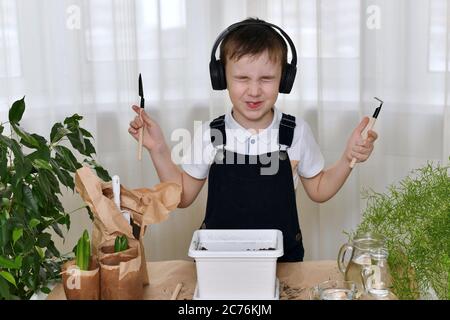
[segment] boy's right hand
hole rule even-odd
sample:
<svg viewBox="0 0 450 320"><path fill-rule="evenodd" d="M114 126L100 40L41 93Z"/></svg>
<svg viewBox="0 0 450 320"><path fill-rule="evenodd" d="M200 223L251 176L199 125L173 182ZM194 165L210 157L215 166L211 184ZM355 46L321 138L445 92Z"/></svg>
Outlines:
<svg viewBox="0 0 450 320"><path fill-rule="evenodd" d="M148 115L144 110L134 104L132 107L133 111L137 114L133 121L130 122L130 126L128 132L139 142L139 129L144 127L143 138L143 146L150 151L157 151L163 148L165 142L163 134L161 129L157 123L152 119ZM142 116L142 122L141 120L140 113Z"/></svg>

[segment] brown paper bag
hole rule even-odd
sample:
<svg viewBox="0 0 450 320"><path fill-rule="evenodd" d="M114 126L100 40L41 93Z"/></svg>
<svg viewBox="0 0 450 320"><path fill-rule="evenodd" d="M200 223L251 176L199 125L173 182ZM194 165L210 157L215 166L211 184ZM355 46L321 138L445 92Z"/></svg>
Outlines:
<svg viewBox="0 0 450 320"><path fill-rule="evenodd" d="M76 260L71 260L62 265L62 280L64 291L68 300L100 300L100 269L96 256L91 256L89 266L89 270L85 271L79 269L76 265Z"/></svg>
<svg viewBox="0 0 450 320"><path fill-rule="evenodd" d="M100 244L99 248L100 274L101 300L143 300L143 291L141 265L142 256L140 253L140 245L139 241L132 239L128 239L128 249L117 253L114 252L114 240L110 240Z"/></svg>
<svg viewBox="0 0 450 320"><path fill-rule="evenodd" d="M95 175L93 171L88 167L84 167L77 170L75 177L76 190L84 201L88 204L94 216L94 225L92 235L92 245L93 253L99 255L98 248L100 244L110 240L115 240L117 235L122 234L133 240L133 230L116 206L113 200L112 183L103 181ZM142 188L134 190L129 190L121 185L120 195L121 205L121 209L129 212L134 223L139 229L140 270L142 274L142 280L144 285L149 283L143 244L143 238L147 225L159 223L166 220L170 212L177 208L180 201L182 188L177 183L167 182L156 185L152 189Z"/></svg>

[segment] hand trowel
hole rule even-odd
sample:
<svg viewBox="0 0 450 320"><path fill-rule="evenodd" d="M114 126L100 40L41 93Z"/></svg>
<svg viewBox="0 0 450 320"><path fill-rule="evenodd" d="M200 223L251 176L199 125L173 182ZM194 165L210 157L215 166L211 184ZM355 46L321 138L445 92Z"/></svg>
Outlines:
<svg viewBox="0 0 450 320"><path fill-rule="evenodd" d="M140 231L140 227L135 224L134 223L129 212L121 209L120 192L120 180L119 176L116 175L112 177L112 188L113 190L114 202L118 209L122 214L125 219L132 227L133 237L134 235L135 239L139 240Z"/></svg>

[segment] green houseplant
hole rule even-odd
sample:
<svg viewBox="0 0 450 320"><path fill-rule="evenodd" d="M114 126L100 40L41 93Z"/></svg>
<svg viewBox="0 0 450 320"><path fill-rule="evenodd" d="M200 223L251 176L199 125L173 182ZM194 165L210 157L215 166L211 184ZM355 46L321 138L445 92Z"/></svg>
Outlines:
<svg viewBox="0 0 450 320"><path fill-rule="evenodd" d="M362 220L355 233L371 231L385 235L389 254L388 261L393 282L393 291L401 299L418 299L427 297L431 289L438 299L450 299L450 277L450 188L449 165L444 166L439 164L428 163L427 165L413 171L397 185L391 185L386 193L377 193L372 190L366 191L364 196L369 202L363 215Z"/></svg>
<svg viewBox="0 0 450 320"><path fill-rule="evenodd" d="M91 251L89 235L87 230L85 230L82 236L77 243L76 250L76 264L81 270L85 270L85 271L89 269L89 264L91 257Z"/></svg>
<svg viewBox="0 0 450 320"><path fill-rule="evenodd" d="M119 252L124 251L128 249L128 240L126 236L124 235L120 236L117 236L115 240L114 248L114 252Z"/></svg>
<svg viewBox="0 0 450 320"><path fill-rule="evenodd" d="M94 160L95 150L92 144L92 135L78 124L83 118L76 114L65 119L63 123L53 124L48 140L37 134L30 134L19 125L25 110L25 98L13 103L9 111L9 121L0 123L0 295L0 299L29 299L35 291L49 292L47 285L49 281L60 278L60 268L64 260L54 243L48 231L53 230L59 237L64 238L61 227L70 228L70 213L66 212L58 197L61 193L60 184L74 191L75 186L73 176L76 170L82 166L71 150L76 149L83 163L95 169L100 178L106 181L112 180L107 172ZM5 126L9 126L10 135L6 133ZM82 207L87 209L92 218L88 207Z"/></svg>
<svg viewBox="0 0 450 320"><path fill-rule="evenodd" d="M88 230L84 230L82 235L77 242L77 244L74 249L75 253L75 258L66 262L61 266L62 272L62 284L67 300L100 300L100 270L98 261L96 255L91 255L91 247Z"/></svg>

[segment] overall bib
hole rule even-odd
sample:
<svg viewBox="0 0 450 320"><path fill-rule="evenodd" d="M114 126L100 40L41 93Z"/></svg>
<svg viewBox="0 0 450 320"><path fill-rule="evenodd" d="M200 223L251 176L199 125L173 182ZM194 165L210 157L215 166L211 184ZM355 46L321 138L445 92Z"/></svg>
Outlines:
<svg viewBox="0 0 450 320"><path fill-rule="evenodd" d="M283 235L284 255L277 261L286 262L303 261L304 251L298 218L292 168L287 150L292 144L295 126L295 117L283 114L280 124L278 142L280 147L279 151L256 156L244 155L225 150L226 141L225 116L221 116L210 123L211 133L211 141L216 149L216 157L209 170L208 195L206 213L202 229L277 229L282 231ZM265 171L269 170L272 163L267 160L278 161L278 169L272 174L260 174ZM220 140L213 132L222 134Z"/></svg>

